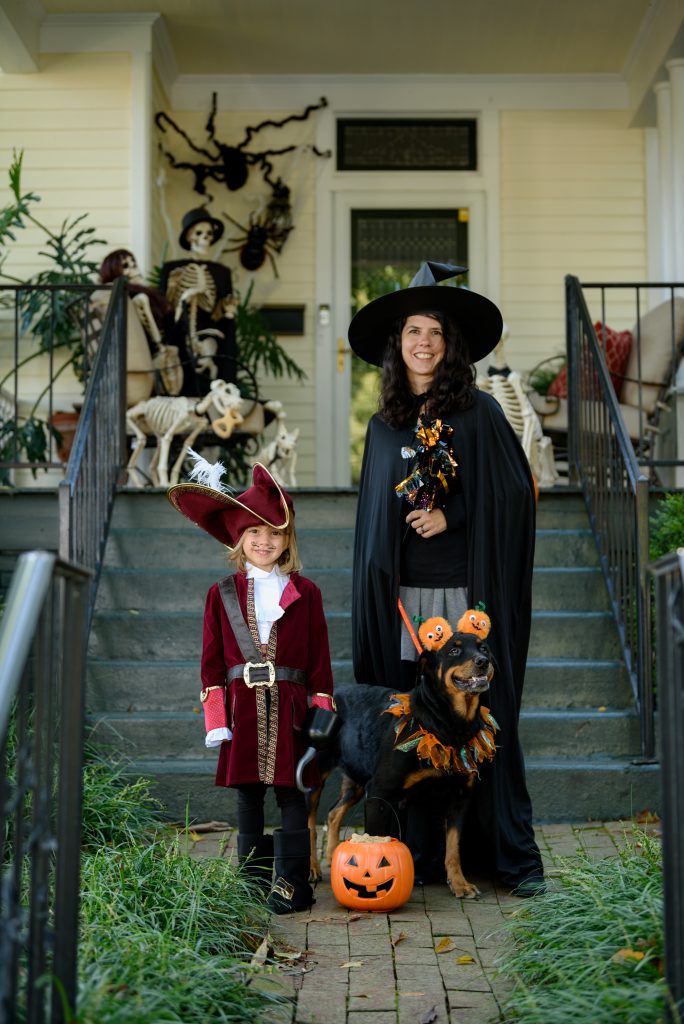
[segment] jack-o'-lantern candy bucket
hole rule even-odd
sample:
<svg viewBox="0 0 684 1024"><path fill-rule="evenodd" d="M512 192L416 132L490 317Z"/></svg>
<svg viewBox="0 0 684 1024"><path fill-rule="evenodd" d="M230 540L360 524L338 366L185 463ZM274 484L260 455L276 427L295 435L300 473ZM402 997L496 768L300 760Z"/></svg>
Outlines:
<svg viewBox="0 0 684 1024"><path fill-rule="evenodd" d="M414 881L414 865L410 851L404 843L394 838L352 834L351 839L341 842L335 849L331 863L331 884L334 896L340 904L351 909L369 912L386 912L398 909L411 897Z"/></svg>

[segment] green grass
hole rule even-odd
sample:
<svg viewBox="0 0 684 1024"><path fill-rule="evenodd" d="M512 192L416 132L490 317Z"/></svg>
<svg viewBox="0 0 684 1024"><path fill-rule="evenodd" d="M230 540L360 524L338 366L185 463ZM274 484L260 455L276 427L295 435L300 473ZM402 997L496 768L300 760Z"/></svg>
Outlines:
<svg viewBox="0 0 684 1024"><path fill-rule="evenodd" d="M658 840L636 830L633 841L628 842L617 858L592 862L587 858L562 870L545 895L528 900L512 916L505 929L507 940L495 966L515 985L504 1006L505 1021L523 1024L652 1024L665 1021L668 996L663 974L663 946L661 846Z"/></svg>
<svg viewBox="0 0 684 1024"><path fill-rule="evenodd" d="M220 858L187 856L183 833L171 836L159 820L157 807L146 780L127 777L123 766L111 768L95 758L85 768L83 852L81 870L81 938L79 950L78 1024L147 1024L219 1021L244 1022L287 1019L291 1012L281 996L250 983L249 959L267 930L268 916L262 895L237 870Z"/></svg>

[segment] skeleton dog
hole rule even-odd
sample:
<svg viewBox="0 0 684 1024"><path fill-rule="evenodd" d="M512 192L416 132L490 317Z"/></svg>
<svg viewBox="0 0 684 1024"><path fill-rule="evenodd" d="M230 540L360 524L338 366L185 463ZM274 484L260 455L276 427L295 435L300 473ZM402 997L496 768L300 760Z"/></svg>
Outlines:
<svg viewBox="0 0 684 1024"><path fill-rule="evenodd" d="M338 842L344 814L366 794L366 831L379 835L392 833L394 808L405 796L420 799L428 797L443 810L446 839L445 869L448 883L455 896L472 898L478 895L477 887L466 880L462 872L459 845L465 811L476 782L479 766L495 757L497 724L487 709L480 704L480 695L488 689L494 674L491 655L485 639L474 632L452 631L445 621L437 646L424 650L418 661L416 686L410 693L394 693L391 689L364 685L337 686L335 695L342 726L333 746L318 755L323 780L337 764L343 769L343 780L340 795L328 814L328 860ZM310 794L309 823L312 839L312 875L321 878L316 852L316 814L323 786ZM464 618L458 623L461 630L468 629Z"/></svg>

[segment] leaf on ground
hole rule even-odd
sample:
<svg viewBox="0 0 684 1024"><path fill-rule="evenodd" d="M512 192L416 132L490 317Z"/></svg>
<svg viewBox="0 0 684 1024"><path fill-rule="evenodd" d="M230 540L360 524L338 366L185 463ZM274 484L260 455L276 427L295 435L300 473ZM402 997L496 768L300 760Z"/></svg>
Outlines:
<svg viewBox="0 0 684 1024"><path fill-rule="evenodd" d="M290 961L294 961L300 959L303 955L301 951L274 950L274 957L281 960Z"/></svg>
<svg viewBox="0 0 684 1024"><path fill-rule="evenodd" d="M636 820L638 824L654 824L659 822L660 818L658 814L647 809L642 811L637 815Z"/></svg>
<svg viewBox="0 0 684 1024"><path fill-rule="evenodd" d="M349 914L347 919L349 923L350 922L360 920L363 916L366 916L359 913L351 913L353 914Z"/></svg>
<svg viewBox="0 0 684 1024"><path fill-rule="evenodd" d="M194 830L190 830L188 834L191 839L195 842L201 842L205 837Z"/></svg>
<svg viewBox="0 0 684 1024"><path fill-rule="evenodd" d="M192 708L192 712L196 714L200 714L200 708L196 706L193 706Z"/></svg>
<svg viewBox="0 0 684 1024"><path fill-rule="evenodd" d="M418 1024L431 1024L438 1019L438 1015L436 1005L433 1005L421 1015L418 1019Z"/></svg>
<svg viewBox="0 0 684 1024"><path fill-rule="evenodd" d="M193 826L193 831L199 833L207 833L225 831L230 830L232 827L229 822L212 820L208 822L195 824Z"/></svg>
<svg viewBox="0 0 684 1024"><path fill-rule="evenodd" d="M633 961L637 962L643 959L645 955L643 952L627 948L621 948L614 953L610 960L616 963L627 961Z"/></svg>
<svg viewBox="0 0 684 1024"><path fill-rule="evenodd" d="M408 934L402 931L398 934L396 938L391 940L391 944L394 949L397 945L408 938Z"/></svg>
<svg viewBox="0 0 684 1024"><path fill-rule="evenodd" d="M341 968L359 968L364 965L364 961L349 961L340 965Z"/></svg>
<svg viewBox="0 0 684 1024"><path fill-rule="evenodd" d="M267 934L253 955L250 962L252 966L257 966L264 965L272 949L272 941L271 936Z"/></svg>
<svg viewBox="0 0 684 1024"><path fill-rule="evenodd" d="M456 948L454 943L452 939L448 937L443 937L445 938L440 939L435 948L435 952L439 954L451 951Z"/></svg>
<svg viewBox="0 0 684 1024"><path fill-rule="evenodd" d="M463 955L456 958L455 963L460 965L471 964L475 964L475 959L470 955Z"/></svg>

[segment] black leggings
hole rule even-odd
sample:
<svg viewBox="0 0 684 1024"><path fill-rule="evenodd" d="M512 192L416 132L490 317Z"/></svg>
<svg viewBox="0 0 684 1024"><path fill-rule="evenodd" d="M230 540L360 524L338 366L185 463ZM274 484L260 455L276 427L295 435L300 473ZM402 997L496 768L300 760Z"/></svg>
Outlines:
<svg viewBox="0 0 684 1024"><path fill-rule="evenodd" d="M243 834L262 835L264 828L264 803L267 787L263 782L237 786L238 798L238 831ZM277 803L281 813L281 825L284 832L298 831L307 828L307 810L305 796L298 788L286 786L273 786Z"/></svg>

